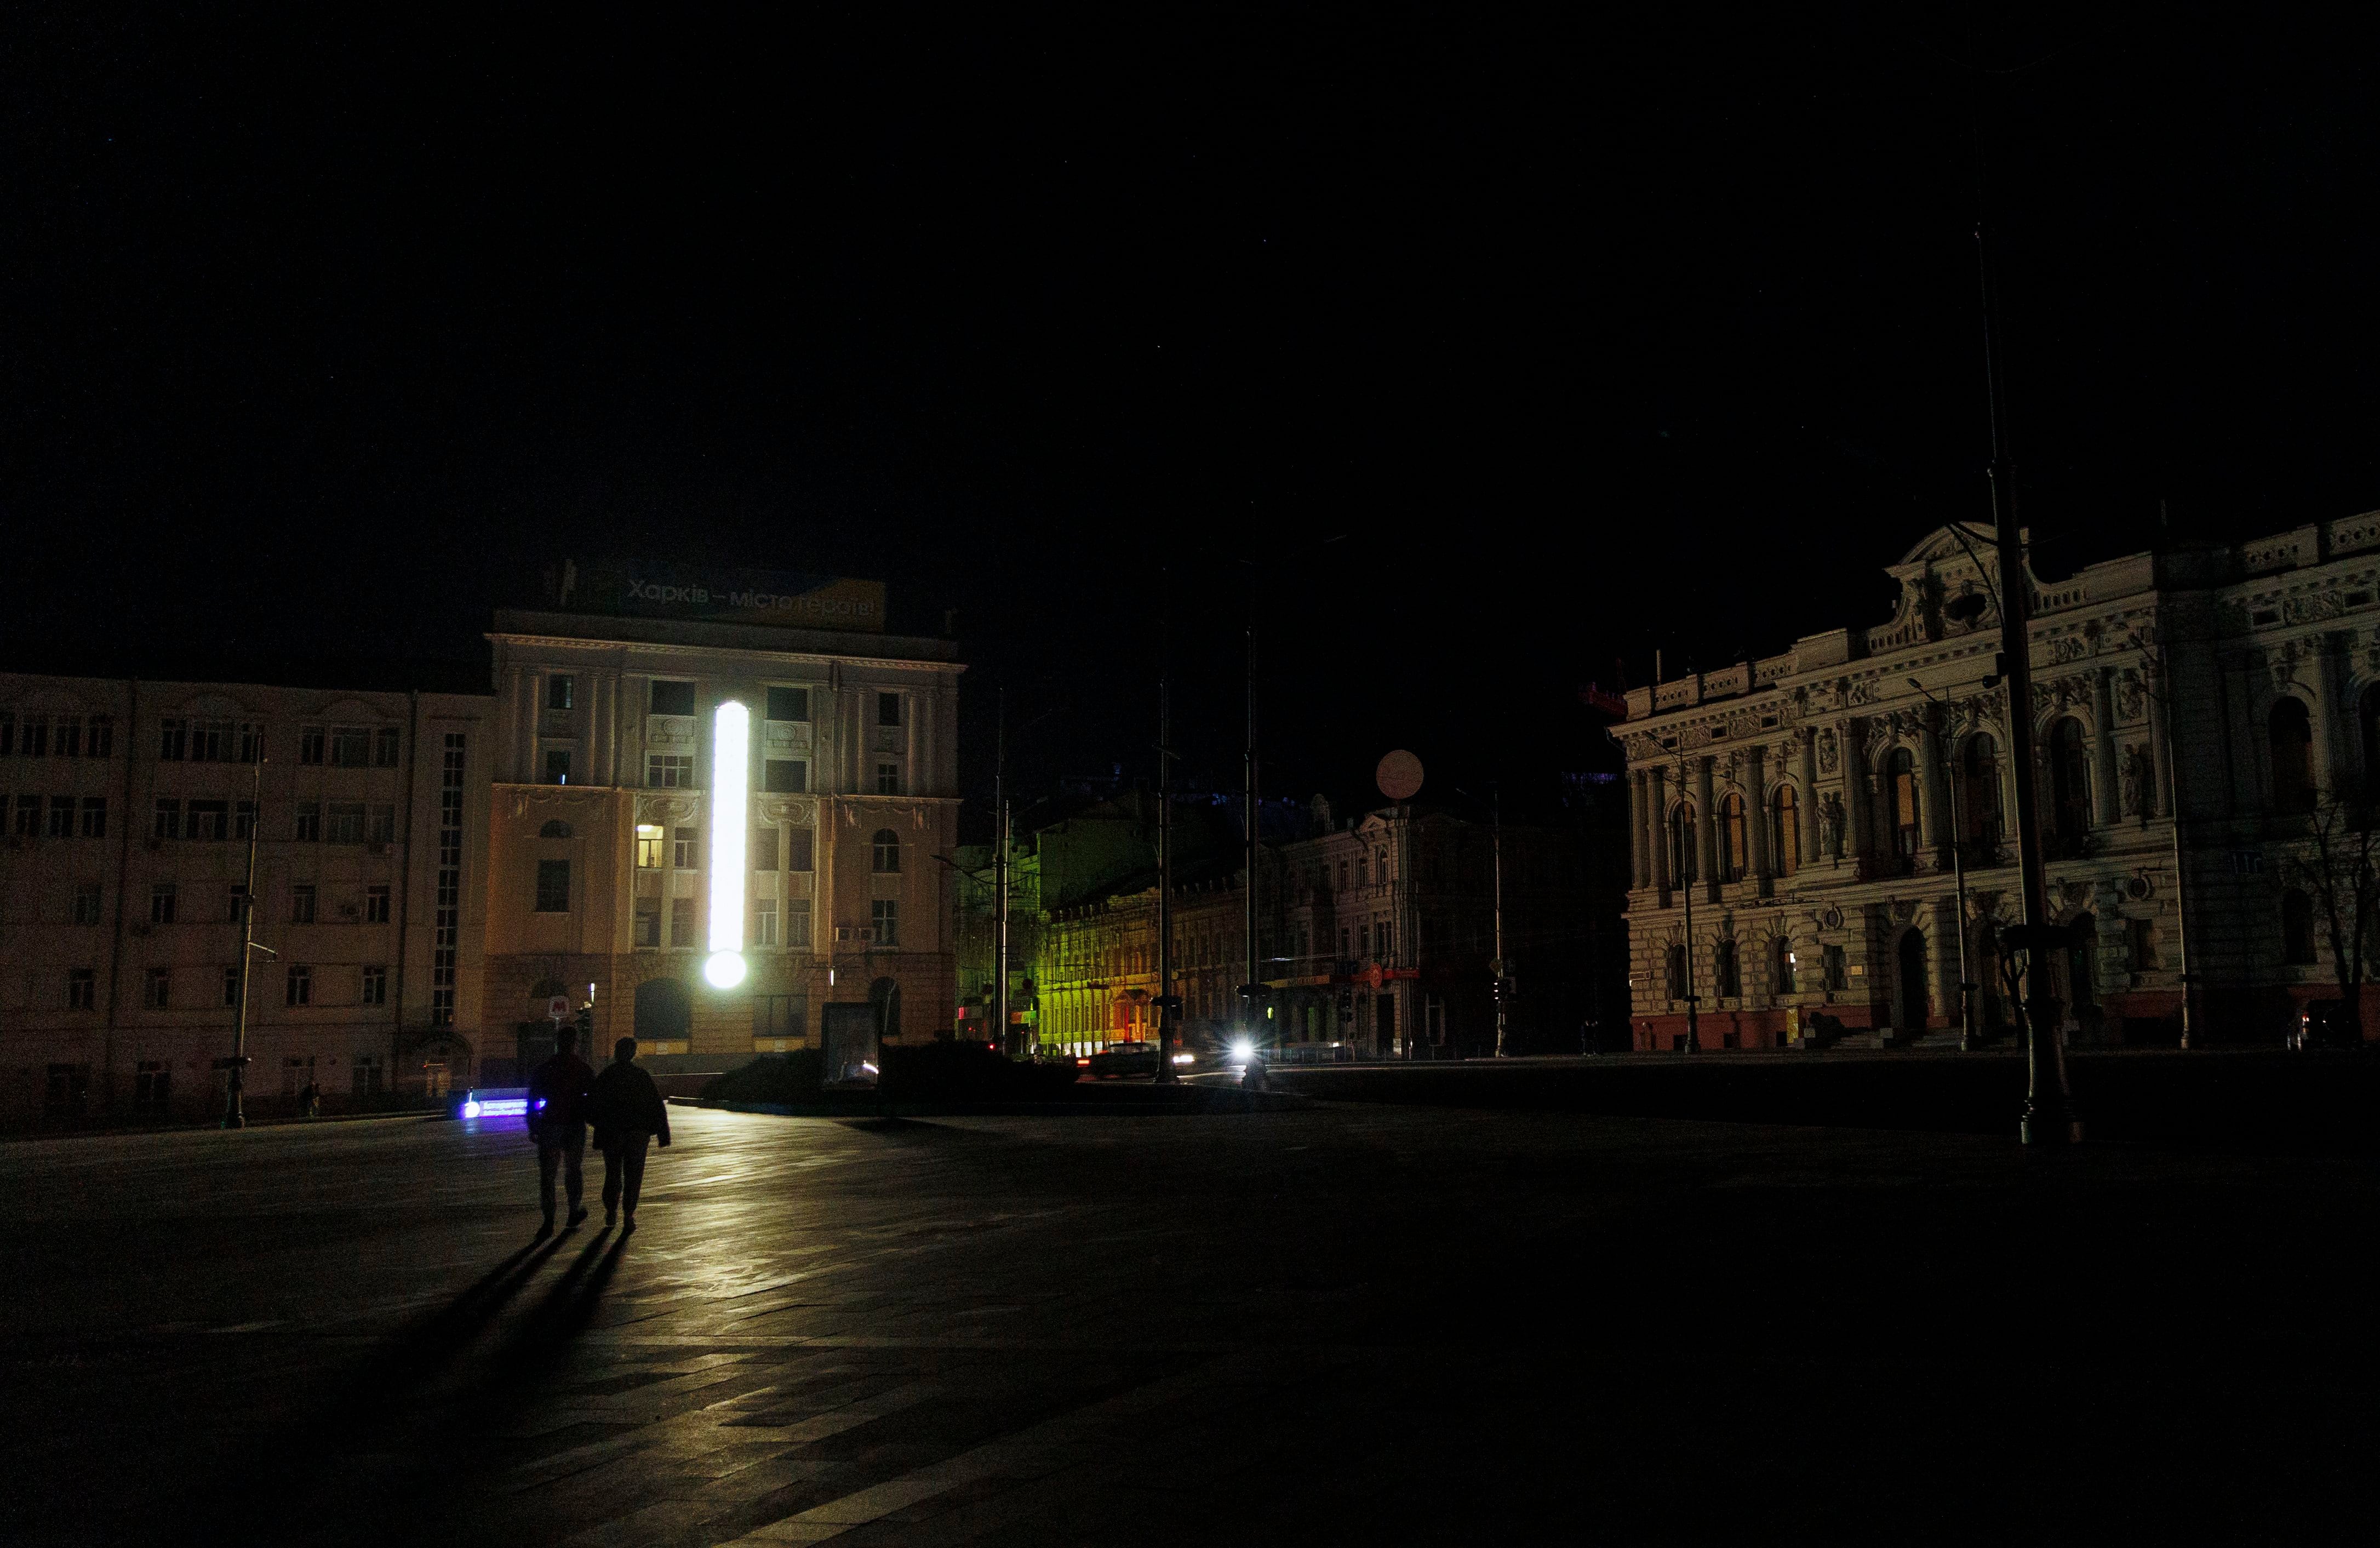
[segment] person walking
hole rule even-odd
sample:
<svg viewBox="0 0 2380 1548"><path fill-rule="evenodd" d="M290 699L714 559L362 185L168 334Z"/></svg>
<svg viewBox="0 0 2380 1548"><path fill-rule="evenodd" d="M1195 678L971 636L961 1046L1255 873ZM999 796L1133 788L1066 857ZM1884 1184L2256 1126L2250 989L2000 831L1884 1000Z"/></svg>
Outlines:
<svg viewBox="0 0 2380 1548"><path fill-rule="evenodd" d="M638 1046L634 1037L623 1037L615 1043L613 1062L594 1078L590 1111L596 1144L606 1161L602 1191L607 1230L625 1213L624 1233L634 1230L648 1140L657 1139L661 1149L672 1144L666 1105L650 1074L633 1063Z"/></svg>
<svg viewBox="0 0 2380 1548"><path fill-rule="evenodd" d="M593 1072L576 1054L577 1028L563 1023L555 1029L555 1054L538 1067L529 1081L528 1118L529 1131L538 1147L543 1222L537 1235L551 1235L555 1225L557 1168L563 1173L569 1205L568 1226L575 1227L588 1217L583 1203L583 1164Z"/></svg>

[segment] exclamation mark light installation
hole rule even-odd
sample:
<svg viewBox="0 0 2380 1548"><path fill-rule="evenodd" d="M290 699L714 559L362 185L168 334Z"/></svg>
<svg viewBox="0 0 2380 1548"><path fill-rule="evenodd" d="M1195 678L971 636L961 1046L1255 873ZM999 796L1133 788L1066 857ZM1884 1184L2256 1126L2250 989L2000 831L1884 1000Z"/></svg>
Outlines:
<svg viewBox="0 0 2380 1548"><path fill-rule="evenodd" d="M720 704L714 714L710 863L709 957L703 969L709 983L723 990L743 981L747 969L743 955L745 866L747 850L749 715L745 705L730 700Z"/></svg>

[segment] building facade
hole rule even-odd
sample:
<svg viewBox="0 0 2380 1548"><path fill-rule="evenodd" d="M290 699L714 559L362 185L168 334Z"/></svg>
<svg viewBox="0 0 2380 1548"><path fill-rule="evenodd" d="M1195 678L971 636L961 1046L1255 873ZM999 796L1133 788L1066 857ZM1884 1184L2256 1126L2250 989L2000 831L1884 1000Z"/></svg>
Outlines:
<svg viewBox="0 0 2380 1548"><path fill-rule="evenodd" d="M815 1041L822 1006L871 1003L887 1037L928 1038L951 1026L954 958L949 868L957 806L955 649L949 640L729 620L560 611L497 615L493 694L382 693L0 674L0 1124L108 1116L196 1118L220 1109L237 1016L248 837L256 833L255 963L249 979L249 1107L269 1115L311 1083L337 1108L511 1080L550 1043L550 1002L594 1000L598 1041L635 1032L661 1067L712 1068ZM746 712L742 779L721 780L716 721L731 701ZM724 987L705 976L720 922L745 969ZM722 798L735 858L721 859Z"/></svg>
<svg viewBox="0 0 2380 1548"><path fill-rule="evenodd" d="M434 1090L470 1080L482 992L488 794L487 700L468 695L338 692L267 687L0 675L0 786L7 835L0 850L0 1122L110 1110L162 1117L220 1109L237 1010L250 828L256 836L256 936L273 955L258 955L249 987L249 1089L263 1105L291 1102L310 1083L346 1100L373 1101L404 1085Z"/></svg>
<svg viewBox="0 0 2380 1548"><path fill-rule="evenodd" d="M1996 671L2000 616L1989 536L1945 527L1890 567L1900 598L1886 624L1807 636L1785 653L1632 690L1624 726L1633 835L1629 918L1633 1042L1641 1049L1682 1047L1693 997L1703 1048L1787 1046L1814 1033L1893 1044L1957 1040L1964 982L1985 1032L2007 1027L2015 993L1998 932L2018 916L2008 694ZM2380 515L2367 515L2242 543L2129 555L2051 582L2031 575L2032 724L2051 920L2072 932L2050 966L2067 1035L2083 1042L2175 1042L2181 1033L2186 967L2192 1043L2277 1038L2303 1000L2338 993L2328 947L2314 919L2322 836L2380 774Z"/></svg>
<svg viewBox="0 0 2380 1548"><path fill-rule="evenodd" d="M1172 908L1175 992L1183 997L1182 1034L1196 1044L1214 1047L1251 1030L1269 1043L1342 1042L1362 1057L1453 1056L1495 1049L1496 839L1490 826L1427 807L1401 804L1331 826L1324 806L1319 832L1264 850L1257 898L1261 998L1253 1005L1239 993L1246 980L1245 869L1177 884ZM1506 823L1502 836L1502 907L1506 961L1519 991L1510 1004L1514 1035L1522 1043L1574 1050L1592 1000L1591 907L1583 833L1557 825ZM1035 975L1041 1047L1052 1054L1080 1054L1152 1036L1159 987L1156 885L1144 879L1087 901L1050 910Z"/></svg>

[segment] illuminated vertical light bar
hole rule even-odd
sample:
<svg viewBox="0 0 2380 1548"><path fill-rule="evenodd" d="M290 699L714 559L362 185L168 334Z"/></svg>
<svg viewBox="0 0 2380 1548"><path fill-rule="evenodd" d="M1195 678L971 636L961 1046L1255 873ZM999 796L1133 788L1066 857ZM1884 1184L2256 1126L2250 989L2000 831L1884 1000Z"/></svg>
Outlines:
<svg viewBox="0 0 2380 1548"><path fill-rule="evenodd" d="M740 982L746 974L743 945L747 827L749 715L747 707L733 700L719 704L714 715L710 818L709 956L704 975L712 985L725 990Z"/></svg>

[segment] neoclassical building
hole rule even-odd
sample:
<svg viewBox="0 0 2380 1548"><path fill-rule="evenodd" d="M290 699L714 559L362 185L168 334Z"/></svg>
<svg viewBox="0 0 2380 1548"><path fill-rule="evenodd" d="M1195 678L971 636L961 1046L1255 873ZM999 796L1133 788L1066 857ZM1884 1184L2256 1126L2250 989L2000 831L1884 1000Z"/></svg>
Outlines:
<svg viewBox="0 0 2380 1548"><path fill-rule="evenodd" d="M1990 1030L2010 1018L1996 931L2018 912L2007 689L1996 675L2000 617L1989 530L1944 527L1888 567L1900 594L1888 621L1803 637L1788 652L1632 690L1624 726L1633 835L1629 914L1633 1041L1641 1050L1681 1047L1694 994L1705 1049L1777 1047L1839 1021L1852 1039L1895 1045L1959 1036L1961 933L1978 1026ZM2193 1044L2277 1038L2301 1001L2338 992L2309 864L2326 808L2380 776L2380 512L2231 545L2193 545L2112 559L2058 581L2032 577L2033 725L2051 915L2075 933L2051 967L2070 1036L2082 1041L2170 1042L2180 1035L2187 965Z"/></svg>

